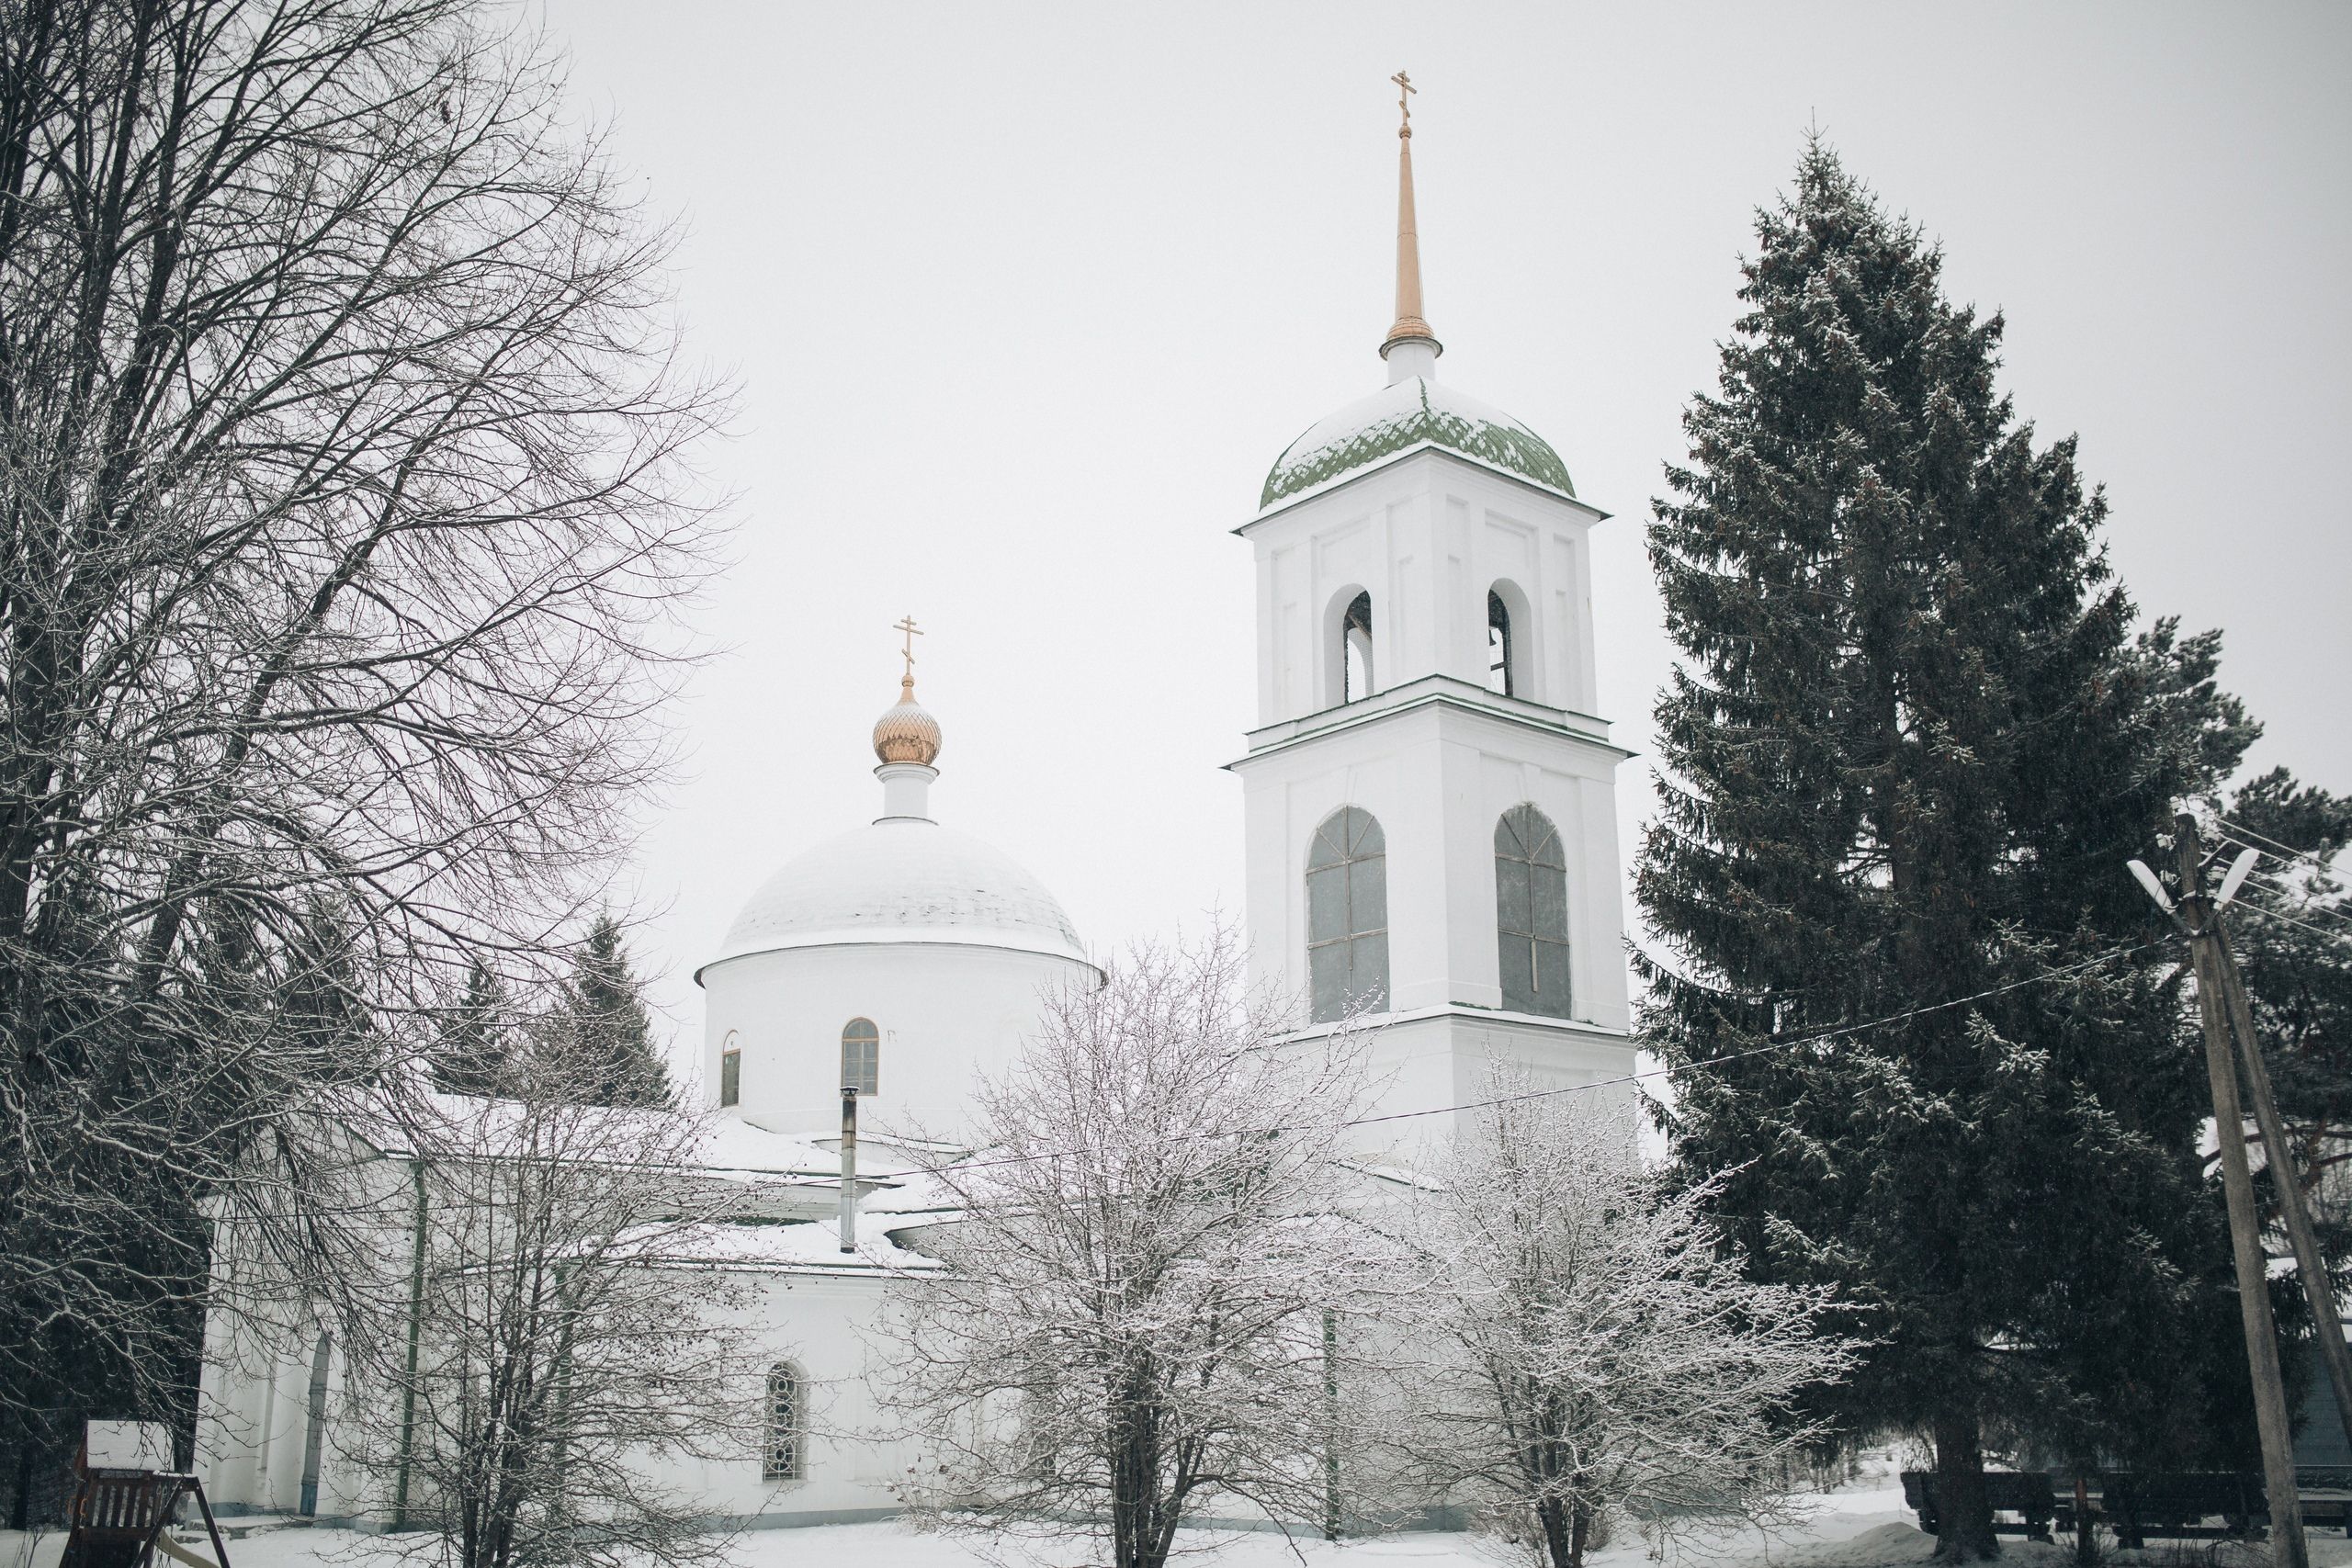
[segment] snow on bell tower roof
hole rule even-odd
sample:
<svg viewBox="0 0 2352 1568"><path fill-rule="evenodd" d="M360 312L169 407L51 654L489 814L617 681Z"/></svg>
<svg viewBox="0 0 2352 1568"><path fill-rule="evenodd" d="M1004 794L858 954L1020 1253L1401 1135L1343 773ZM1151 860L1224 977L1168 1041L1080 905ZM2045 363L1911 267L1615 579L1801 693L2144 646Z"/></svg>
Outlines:
<svg viewBox="0 0 2352 1568"><path fill-rule="evenodd" d="M1574 500L1575 491L1565 465L1553 446L1518 420L1429 377L1413 376L1343 407L1308 429L1286 448L1269 474L1261 492L1261 510L1369 469L1423 446L1441 448Z"/></svg>
<svg viewBox="0 0 2352 1568"><path fill-rule="evenodd" d="M1412 164L1408 96L1417 91L1402 71L1391 79L1400 87L1399 178L1396 265L1396 316L1379 349L1389 373L1389 386L1328 416L1294 441L1274 464L1261 491L1261 510L1333 484L1425 446L1440 448L1572 499L1575 493L1566 467L1553 447L1517 419L1437 383L1436 361L1443 349L1424 318Z"/></svg>

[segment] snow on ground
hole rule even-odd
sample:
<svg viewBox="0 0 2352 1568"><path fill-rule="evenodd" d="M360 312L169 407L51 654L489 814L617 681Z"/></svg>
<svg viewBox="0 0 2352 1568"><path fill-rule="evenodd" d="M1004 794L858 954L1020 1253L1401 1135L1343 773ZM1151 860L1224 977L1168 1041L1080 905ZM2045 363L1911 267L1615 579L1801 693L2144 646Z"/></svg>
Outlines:
<svg viewBox="0 0 2352 1568"><path fill-rule="evenodd" d="M1803 1524L1769 1532L1734 1531L1677 1542L1665 1556L1684 1568L1903 1568L1931 1557L1935 1540L1918 1530L1891 1478L1876 1477L1810 1500L1811 1515ZM1187 1531L1182 1568L1498 1568L1525 1561L1501 1547L1456 1533L1419 1532L1335 1543L1259 1531ZM745 1531L730 1552L733 1568L798 1568L812 1562L847 1563L861 1568L994 1568L981 1543L967 1537L919 1532L897 1522ZM337 1529L277 1529L229 1542L231 1568L388 1568L398 1560L381 1539ZM2200 1540L2162 1543L2141 1552L2105 1551L2105 1568L2267 1568L2269 1554L2262 1548ZM0 1531L0 1568L57 1568L64 1537ZM2071 1568L2072 1543L2029 1542L2005 1536L2002 1561L2015 1568ZM1589 1568L1642 1568L1654 1560L1652 1547L1635 1532L1624 1531L1608 1548L1588 1554ZM2352 1568L2352 1541L2331 1532L2310 1537L2312 1568Z"/></svg>

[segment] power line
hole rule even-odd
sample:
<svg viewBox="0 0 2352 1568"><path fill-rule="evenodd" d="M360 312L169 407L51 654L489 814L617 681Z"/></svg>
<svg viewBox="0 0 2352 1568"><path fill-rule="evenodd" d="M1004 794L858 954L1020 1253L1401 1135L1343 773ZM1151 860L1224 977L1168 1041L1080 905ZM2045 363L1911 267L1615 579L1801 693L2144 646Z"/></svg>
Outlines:
<svg viewBox="0 0 2352 1568"><path fill-rule="evenodd" d="M2280 855L2307 861L2326 870L2330 861L2312 852L2297 850L2225 816L2218 816L2217 820L2242 837L2241 841L2255 840L2245 847L2264 847Z"/></svg>
<svg viewBox="0 0 2352 1568"><path fill-rule="evenodd" d="M1967 1005L2075 975L2158 944L2151 942L2116 949L2070 966L2042 973L1973 994L1792 1040L1771 1042L1751 1048L1682 1064L1683 1068L1707 1066L1781 1050L1811 1045ZM1342 1128L1478 1109L1631 1083L1668 1073L1674 1068L1663 1066L1579 1085L1559 1087L1429 1111L1410 1111L1359 1119L1334 1124Z"/></svg>
<svg viewBox="0 0 2352 1568"><path fill-rule="evenodd" d="M2256 919L2275 921L2298 928L2334 942L2352 945L2352 932L2319 926L2254 905L2243 906L2245 913Z"/></svg>
<svg viewBox="0 0 2352 1568"><path fill-rule="evenodd" d="M2156 941L2120 947L2065 967L2048 971L1962 997L1794 1039L1770 1042L1758 1046L1680 1064L1681 1068L1712 1066L1774 1052L1812 1045L1971 1004L2070 976L2163 944ZM1356 1118L1302 1128L1266 1127L1209 1130L1163 1139L1167 1143L1197 1142L1240 1136L1270 1136L1290 1130L1329 1132L1477 1110L1627 1085L1678 1070L1668 1066L1604 1078L1435 1108ZM945 1168L966 1171L1078 1156L1090 1151L1075 1149L1037 1153L957 1163Z"/></svg>
<svg viewBox="0 0 2352 1568"><path fill-rule="evenodd" d="M2313 901L2306 890L2278 877L2256 871L2249 874L2248 880L2280 897L2295 899L2301 914L2346 923L2346 929L2352 929L2352 910L2339 905L2324 904ZM2267 913L2262 906L2245 906Z"/></svg>

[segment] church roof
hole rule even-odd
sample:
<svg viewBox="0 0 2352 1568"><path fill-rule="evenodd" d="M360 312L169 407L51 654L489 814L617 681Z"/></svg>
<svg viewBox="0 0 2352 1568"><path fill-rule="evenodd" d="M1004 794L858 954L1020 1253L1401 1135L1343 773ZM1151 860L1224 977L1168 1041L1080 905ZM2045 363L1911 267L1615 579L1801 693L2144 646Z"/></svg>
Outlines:
<svg viewBox="0 0 2352 1568"><path fill-rule="evenodd" d="M1261 508L1375 466L1392 457L1423 445L1442 448L1572 498L1576 494L1564 463L1547 442L1513 418L1429 377L1406 377L1323 419L1293 442L1269 472L1261 495Z"/></svg>
<svg viewBox="0 0 2352 1568"><path fill-rule="evenodd" d="M1011 858L981 840L921 818L888 818L807 851L772 875L741 908L712 964L759 953L851 943L941 943L994 947L1089 963L1078 934L1053 894Z"/></svg>

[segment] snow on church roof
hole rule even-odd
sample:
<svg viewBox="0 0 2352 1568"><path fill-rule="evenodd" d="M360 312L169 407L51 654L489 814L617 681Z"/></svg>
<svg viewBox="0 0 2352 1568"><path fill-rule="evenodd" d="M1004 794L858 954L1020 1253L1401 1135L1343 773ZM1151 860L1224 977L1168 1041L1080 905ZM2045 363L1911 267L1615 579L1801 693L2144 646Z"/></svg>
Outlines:
<svg viewBox="0 0 2352 1568"><path fill-rule="evenodd" d="M838 1228L831 1223L795 1222L744 1224L716 1223L648 1230L676 1260L727 1269L777 1269L799 1272L923 1272L939 1267L933 1258L899 1246L868 1216L859 1215L856 1249L846 1254L840 1251Z"/></svg>
<svg viewBox="0 0 2352 1568"><path fill-rule="evenodd" d="M413 1086L398 1093L373 1085L341 1100L331 1113L378 1153L391 1157L465 1158L498 1148L513 1126L541 1111L518 1100L456 1094ZM770 1185L819 1184L836 1188L839 1156L817 1142L825 1133L795 1137L732 1117L709 1119L700 1126L691 1159L696 1169L719 1179ZM678 1113L652 1107L581 1106L568 1114L614 1129L614 1146L626 1146L631 1123L663 1122ZM888 1173L873 1169L868 1178L882 1180ZM591 1136L582 1146L602 1146Z"/></svg>
<svg viewBox="0 0 2352 1568"><path fill-rule="evenodd" d="M985 946L1089 962L1078 934L1053 894L1011 858L981 840L921 818L888 818L820 845L787 863L757 890L739 913L712 964L749 954L799 948L855 943L942 943Z"/></svg>
<svg viewBox="0 0 2352 1568"><path fill-rule="evenodd" d="M1261 508L1372 467L1385 458L1421 445L1435 446L1573 498L1575 493L1565 465L1550 444L1510 416L1425 376L1407 376L1368 397L1351 403L1317 423L1292 443L1271 469L1261 493Z"/></svg>

